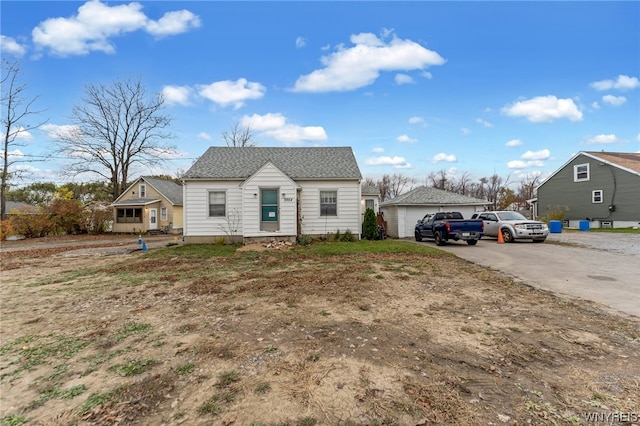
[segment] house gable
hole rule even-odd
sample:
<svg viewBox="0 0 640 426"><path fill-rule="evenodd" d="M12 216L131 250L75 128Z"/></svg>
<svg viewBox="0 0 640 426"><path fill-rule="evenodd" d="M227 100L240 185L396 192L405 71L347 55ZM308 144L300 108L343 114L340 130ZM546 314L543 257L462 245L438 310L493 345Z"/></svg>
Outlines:
<svg viewBox="0 0 640 426"><path fill-rule="evenodd" d="M545 218L562 213L569 226L576 226L579 220L589 220L594 228L606 225L615 227L636 226L640 220L640 153L579 152L538 186L537 191L537 216Z"/></svg>
<svg viewBox="0 0 640 426"><path fill-rule="evenodd" d="M297 221L296 209L298 184L274 165L271 161L268 161L240 185L242 193L243 236L248 237L260 236L266 232L280 232L286 234L296 233ZM276 193L276 198L268 203L262 198L266 192ZM264 223L269 217L273 217L275 223Z"/></svg>

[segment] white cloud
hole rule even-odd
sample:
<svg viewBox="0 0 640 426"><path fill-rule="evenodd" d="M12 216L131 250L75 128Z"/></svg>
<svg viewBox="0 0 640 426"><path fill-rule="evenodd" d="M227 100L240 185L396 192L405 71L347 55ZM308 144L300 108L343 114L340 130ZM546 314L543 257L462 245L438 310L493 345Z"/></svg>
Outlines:
<svg viewBox="0 0 640 426"><path fill-rule="evenodd" d="M534 123L549 122L559 119L565 118L575 122L582 120L583 115L572 99L560 99L555 96L549 95L537 97L527 100L519 101L501 108L503 113L509 116L521 116Z"/></svg>
<svg viewBox="0 0 640 426"><path fill-rule="evenodd" d="M507 141L505 145L508 147L518 147L523 145L524 144L522 140L518 139L513 139L508 141Z"/></svg>
<svg viewBox="0 0 640 426"><path fill-rule="evenodd" d="M422 77L423 77L427 79L432 79L433 77L433 76L430 72L426 71L424 71L421 73Z"/></svg>
<svg viewBox="0 0 640 426"><path fill-rule="evenodd" d="M192 88L185 86L177 86L167 85L162 88L162 94L164 98L167 105L179 104L182 105L189 105L192 92Z"/></svg>
<svg viewBox="0 0 640 426"><path fill-rule="evenodd" d="M421 124L425 122L425 121L422 117L416 116L414 116L409 118L409 123L412 124Z"/></svg>
<svg viewBox="0 0 640 426"><path fill-rule="evenodd" d="M413 41L400 39L393 35L391 40L387 42L370 33L353 34L350 39L353 47L338 46L335 52L321 58L324 68L319 69L298 78L293 89L297 92L315 92L348 91L371 85L379 76L381 72L417 70L423 70L431 66L444 64L445 60L436 52L432 51Z"/></svg>
<svg viewBox="0 0 640 426"><path fill-rule="evenodd" d="M400 85L407 84L413 84L414 80L411 76L406 74L399 73L395 75L395 80L396 84Z"/></svg>
<svg viewBox="0 0 640 426"><path fill-rule="evenodd" d="M150 20L142 11L143 6L137 2L109 6L97 0L91 0L79 7L77 15L67 18L50 18L37 25L32 31L32 38L34 43L39 49L48 50L53 54L58 56L85 55L93 51L99 51L110 54L115 52L115 48L110 39L128 33L140 30L144 30L155 36L165 36L181 33L200 26L200 21L197 16L186 10L176 11L167 13L157 21Z"/></svg>
<svg viewBox="0 0 640 426"><path fill-rule="evenodd" d="M4 53L8 53L20 58L22 56L26 53L26 47L17 42L14 38L2 35L0 35L0 50Z"/></svg>
<svg viewBox="0 0 640 426"><path fill-rule="evenodd" d="M527 167L527 163L525 161L519 160L512 160L507 163L507 167L511 169L522 169Z"/></svg>
<svg viewBox="0 0 640 426"><path fill-rule="evenodd" d="M380 153L384 152L384 148L378 147L376 147L372 149L372 152L376 153Z"/></svg>
<svg viewBox="0 0 640 426"><path fill-rule="evenodd" d="M451 154L439 153L434 156L431 160L432 163L447 162L456 162L457 160L455 155Z"/></svg>
<svg viewBox="0 0 640 426"><path fill-rule="evenodd" d="M200 27L201 23L198 16L187 10L176 11L168 12L164 15L158 21L148 20L144 28L149 33L157 37L163 37L183 33L191 29Z"/></svg>
<svg viewBox="0 0 640 426"><path fill-rule="evenodd" d="M399 142L404 143L409 143L411 144L417 142L417 139L411 138L408 135L404 134L396 138L396 140Z"/></svg>
<svg viewBox="0 0 640 426"><path fill-rule="evenodd" d="M639 143L640 141L640 133L636 136L636 139Z"/></svg>
<svg viewBox="0 0 640 426"><path fill-rule="evenodd" d="M615 107L623 105L627 101L626 97L622 96L605 95L602 97L602 101Z"/></svg>
<svg viewBox="0 0 640 426"><path fill-rule="evenodd" d="M550 155L550 151L547 149L542 149L544 150L536 151L526 151L521 157L522 159L527 160L544 160L549 159Z"/></svg>
<svg viewBox="0 0 640 426"><path fill-rule="evenodd" d="M205 132L201 132L199 133L198 133L197 137L204 140L210 141L212 140L212 136L209 134Z"/></svg>
<svg viewBox="0 0 640 426"><path fill-rule="evenodd" d="M197 85L200 96L212 101L224 107L232 105L237 109L243 106L246 100L255 99L259 99L263 97L266 91L265 87L259 83L255 82L248 82L245 78L241 78L236 81L225 80L216 82L208 85Z"/></svg>
<svg viewBox="0 0 640 426"><path fill-rule="evenodd" d="M601 134L588 138L586 141L587 144L611 144L615 143L619 141L618 137L614 134Z"/></svg>
<svg viewBox="0 0 640 426"><path fill-rule="evenodd" d="M544 160L548 160L550 157L550 152L547 148L539 151L527 151L521 156L521 160L512 160L507 163L507 167L511 169L522 169L532 167L544 167Z"/></svg>
<svg viewBox="0 0 640 426"><path fill-rule="evenodd" d="M640 87L640 80L636 77L632 77L625 75L619 75L616 79L612 80L612 79L603 80L594 82L590 84L591 87L599 91L614 89L625 91L634 89Z"/></svg>
<svg viewBox="0 0 640 426"><path fill-rule="evenodd" d="M468 135L472 133L470 129L466 128L462 128L460 129L461 131L464 135Z"/></svg>
<svg viewBox="0 0 640 426"><path fill-rule="evenodd" d="M47 133L48 137L52 139L59 139L65 137L78 137L81 133L79 127L75 125L62 125L50 124L46 124L39 127L39 129Z"/></svg>
<svg viewBox="0 0 640 426"><path fill-rule="evenodd" d="M21 159L25 157L24 153L19 149L15 149L12 151L7 152L7 157L8 155L9 160L17 160ZM0 155L4 156L5 151L4 150L0 150Z"/></svg>
<svg viewBox="0 0 640 426"><path fill-rule="evenodd" d="M486 128L491 128L495 126L491 123L480 118L475 119L476 123L481 125Z"/></svg>
<svg viewBox="0 0 640 426"><path fill-rule="evenodd" d="M295 44L296 48L301 48L306 46L306 39L300 36L298 36L295 41Z"/></svg>
<svg viewBox="0 0 640 426"><path fill-rule="evenodd" d="M319 126L301 126L289 123L284 115L277 113L269 113L264 115L253 114L252 116L244 116L241 121L242 126L249 127L254 130L286 144L292 144L310 141L311 142L322 142L327 140L327 136L323 127Z"/></svg>
<svg viewBox="0 0 640 426"><path fill-rule="evenodd" d="M597 101L593 101L595 102L592 102L591 107L594 109L600 109L600 106Z"/></svg>
<svg viewBox="0 0 640 426"><path fill-rule="evenodd" d="M15 130L14 135L15 133L15 138L24 141L29 141L33 139L33 135L23 127L19 127L19 128Z"/></svg>
<svg viewBox="0 0 640 426"><path fill-rule="evenodd" d="M391 166L394 168L411 168L411 164L407 162L405 158L398 156L391 157L387 156L383 156L379 157L376 157L365 160L365 165L370 166Z"/></svg>
<svg viewBox="0 0 640 426"><path fill-rule="evenodd" d="M523 160L515 160L507 162L507 167L511 169L522 169L532 167L544 167L544 162L539 160L521 161Z"/></svg>

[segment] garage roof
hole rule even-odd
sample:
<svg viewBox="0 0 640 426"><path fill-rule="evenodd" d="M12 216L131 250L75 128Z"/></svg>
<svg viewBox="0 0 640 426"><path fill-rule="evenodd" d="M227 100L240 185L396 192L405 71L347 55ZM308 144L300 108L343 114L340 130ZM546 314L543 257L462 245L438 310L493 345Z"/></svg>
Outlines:
<svg viewBox="0 0 640 426"><path fill-rule="evenodd" d="M381 207L388 206L411 205L489 205L488 201L476 198L458 194L426 186L420 186L406 193L402 194L391 200L381 203Z"/></svg>

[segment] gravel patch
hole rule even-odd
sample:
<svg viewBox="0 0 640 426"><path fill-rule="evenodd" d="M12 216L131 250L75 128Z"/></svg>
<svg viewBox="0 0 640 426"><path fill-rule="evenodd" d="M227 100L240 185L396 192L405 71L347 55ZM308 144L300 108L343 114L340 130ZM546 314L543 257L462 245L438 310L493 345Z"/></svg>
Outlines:
<svg viewBox="0 0 640 426"><path fill-rule="evenodd" d="M640 234L616 233L605 233L585 231L570 231L566 232L549 234L547 241L553 241L563 243L579 245L599 250L603 250L630 256L640 256Z"/></svg>

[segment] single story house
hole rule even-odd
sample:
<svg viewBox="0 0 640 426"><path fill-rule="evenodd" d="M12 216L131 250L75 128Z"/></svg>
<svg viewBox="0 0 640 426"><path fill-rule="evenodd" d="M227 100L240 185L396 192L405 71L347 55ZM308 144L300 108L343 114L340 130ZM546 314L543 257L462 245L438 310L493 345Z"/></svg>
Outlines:
<svg viewBox="0 0 640 426"><path fill-rule="evenodd" d="M581 221L589 221L589 227L597 228L601 227L618 228L640 226L640 153L606 152L583 151L576 154L537 187L537 197L533 203L535 216L543 218L551 216L555 213L564 213L564 226L579 228Z"/></svg>
<svg viewBox="0 0 640 426"><path fill-rule="evenodd" d="M213 242L221 239L237 242L274 239L294 241L298 235L323 236L332 233L350 231L358 238L361 231L362 206L361 201L361 174L351 147L210 147L183 176L183 186L185 206L183 236L186 242Z"/></svg>
<svg viewBox="0 0 640 426"><path fill-rule="evenodd" d="M421 219L428 213L447 211L460 211L464 218L470 218L474 213L485 210L491 204L487 201L426 186L420 186L400 195L393 199L381 203L380 209L387 224L387 236L394 238L400 238L413 237L417 220Z"/></svg>
<svg viewBox="0 0 640 426"><path fill-rule="evenodd" d="M112 232L123 233L139 233L154 232L177 233L182 232L183 214L183 190L182 185L170 180L146 176L142 176L132 183L112 204L114 213Z"/></svg>

